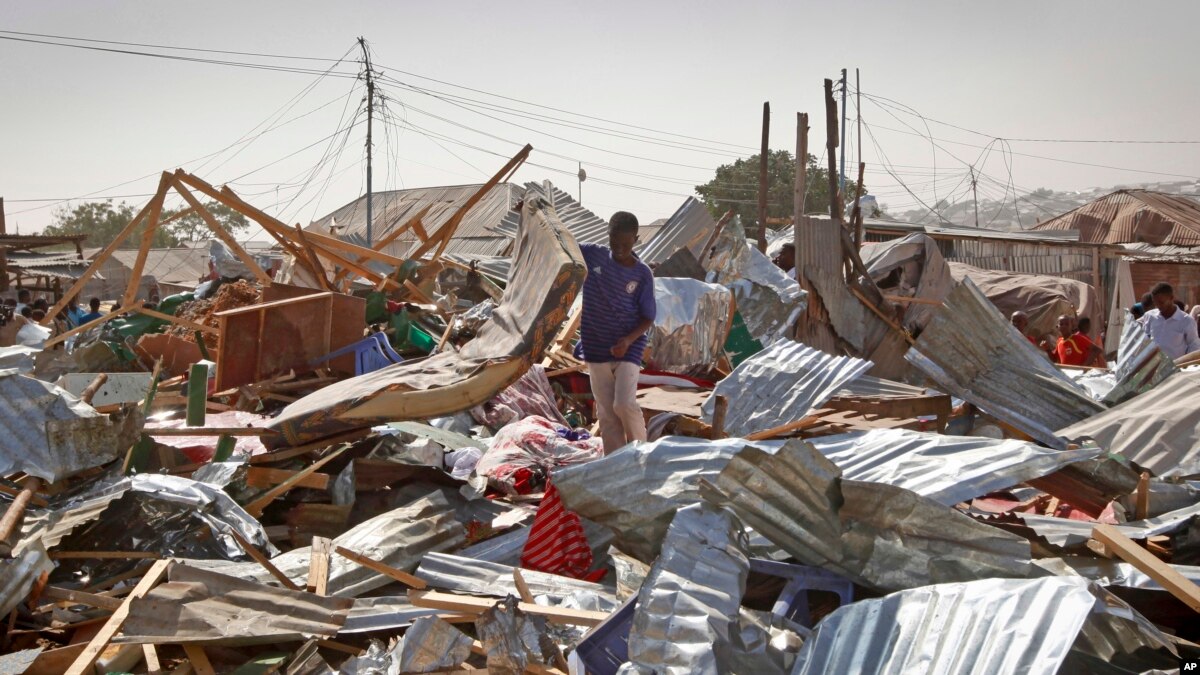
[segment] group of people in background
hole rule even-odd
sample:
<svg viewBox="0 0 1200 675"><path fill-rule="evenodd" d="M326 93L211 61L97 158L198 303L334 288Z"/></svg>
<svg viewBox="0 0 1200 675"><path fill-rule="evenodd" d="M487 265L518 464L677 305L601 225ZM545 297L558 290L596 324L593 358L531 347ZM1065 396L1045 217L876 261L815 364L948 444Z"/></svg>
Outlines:
<svg viewBox="0 0 1200 675"><path fill-rule="evenodd" d="M1185 304L1175 298L1173 286L1161 281L1137 303L1130 310L1134 319L1139 322L1162 352L1174 360L1193 352L1200 351L1200 340L1197 329L1197 317L1200 313L1200 304L1193 306L1189 314ZM1091 337L1090 318L1061 315L1057 321L1058 336L1056 340L1048 338L1039 339L1028 332L1029 318L1024 312L1016 311L1010 317L1011 324L1036 347L1043 351L1055 363L1073 366L1106 366L1102 335L1094 342Z"/></svg>

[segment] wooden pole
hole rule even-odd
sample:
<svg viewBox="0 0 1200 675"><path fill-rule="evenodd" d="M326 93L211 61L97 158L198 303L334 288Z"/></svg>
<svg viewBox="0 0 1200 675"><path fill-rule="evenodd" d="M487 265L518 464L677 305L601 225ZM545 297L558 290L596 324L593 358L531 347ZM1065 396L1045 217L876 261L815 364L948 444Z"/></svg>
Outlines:
<svg viewBox="0 0 1200 675"><path fill-rule="evenodd" d="M807 189L807 181L808 131L808 113L797 113L797 141L794 195L793 230L794 240L794 245L797 251L800 244L801 223L805 213L805 200ZM797 255L794 261L800 260ZM797 273L797 279L801 276Z"/></svg>
<svg viewBox="0 0 1200 675"><path fill-rule="evenodd" d="M8 290L9 286L8 278L7 249L0 243L0 292ZM0 235L6 234L6 224L4 210L4 199L0 196Z"/></svg>
<svg viewBox="0 0 1200 675"><path fill-rule="evenodd" d="M0 521L0 542L7 540L17 528L22 521L25 511L32 500L36 491L41 487L41 479L34 477L30 477L25 480L21 490L8 507Z"/></svg>
<svg viewBox="0 0 1200 675"><path fill-rule="evenodd" d="M714 402L714 409L711 428L711 432L712 440L718 440L726 437L725 430L725 422L728 405L728 399L724 396L718 395Z"/></svg>
<svg viewBox="0 0 1200 675"><path fill-rule="evenodd" d="M833 93L833 81L825 78L824 84L827 131L827 143L828 177L830 196L830 218L842 226L843 212L839 190L839 184L837 164L838 132L837 105Z"/></svg>
<svg viewBox="0 0 1200 675"><path fill-rule="evenodd" d="M864 179L865 163L859 162L858 168L857 181L855 188L855 200L852 212L852 219L855 229L855 235L854 242L857 248L861 249L864 242L864 228L860 202L861 198L861 187Z"/></svg>
<svg viewBox="0 0 1200 675"><path fill-rule="evenodd" d="M765 253L767 244L765 231L767 218L769 135L770 111L769 102L764 102L763 107L759 175L758 204L758 235L757 240L759 251Z"/></svg>

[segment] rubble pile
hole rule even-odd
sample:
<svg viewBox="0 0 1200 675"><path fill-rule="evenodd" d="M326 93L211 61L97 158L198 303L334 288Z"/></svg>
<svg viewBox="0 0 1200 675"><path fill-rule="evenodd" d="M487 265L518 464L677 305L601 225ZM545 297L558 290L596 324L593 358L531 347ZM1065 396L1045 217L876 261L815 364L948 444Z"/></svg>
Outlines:
<svg viewBox="0 0 1200 675"><path fill-rule="evenodd" d="M601 440L586 367L575 355L581 289L589 272L580 248L547 199L522 202L503 293L457 296L453 306L427 302L431 291L353 262L391 257L317 232L303 237L280 223L263 225L303 254L280 279L254 273L179 308L174 319L208 326L204 358L145 328L130 362L145 372L121 379L55 362L72 376L53 383L11 370L0 377L0 673L418 673L943 673L1166 672L1200 656L1200 418L1195 413L1196 372L1163 355L1142 330L1127 328L1112 368L1074 371L1051 364L970 280L943 275L887 286L930 301L897 319L857 252L833 246L823 269L812 251L800 282L773 266L732 222L712 223L696 240L719 243L679 269L706 269L705 279L656 278L658 309L637 396L650 437L615 449ZM447 327L426 344L385 328L407 323L417 307ZM472 331L452 330L458 318L486 302ZM194 343L195 328L174 321L166 336ZM101 333L95 342L117 351L134 340ZM904 265L892 257L879 282Z"/></svg>

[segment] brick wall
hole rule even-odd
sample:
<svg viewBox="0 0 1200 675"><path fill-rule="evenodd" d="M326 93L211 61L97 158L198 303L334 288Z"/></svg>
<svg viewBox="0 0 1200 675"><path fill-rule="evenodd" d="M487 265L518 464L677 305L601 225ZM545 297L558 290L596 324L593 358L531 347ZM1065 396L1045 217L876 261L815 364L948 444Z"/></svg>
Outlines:
<svg viewBox="0 0 1200 675"><path fill-rule="evenodd" d="M1189 306L1200 302L1200 264L1133 262L1130 267L1133 286L1136 297L1140 297L1160 281L1164 281L1172 285L1175 290L1175 296Z"/></svg>

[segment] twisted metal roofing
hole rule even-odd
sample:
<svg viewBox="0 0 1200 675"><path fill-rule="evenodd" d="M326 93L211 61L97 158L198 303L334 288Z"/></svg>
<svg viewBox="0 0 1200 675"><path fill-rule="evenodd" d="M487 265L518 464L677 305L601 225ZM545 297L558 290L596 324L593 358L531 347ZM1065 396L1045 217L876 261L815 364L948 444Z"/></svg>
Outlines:
<svg viewBox="0 0 1200 675"><path fill-rule="evenodd" d="M1067 230L1078 230L1082 242L1111 244L1144 243L1155 245L1200 246L1200 203L1186 197L1147 190L1119 190L1073 210L1034 226L1034 231Z"/></svg>

